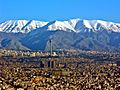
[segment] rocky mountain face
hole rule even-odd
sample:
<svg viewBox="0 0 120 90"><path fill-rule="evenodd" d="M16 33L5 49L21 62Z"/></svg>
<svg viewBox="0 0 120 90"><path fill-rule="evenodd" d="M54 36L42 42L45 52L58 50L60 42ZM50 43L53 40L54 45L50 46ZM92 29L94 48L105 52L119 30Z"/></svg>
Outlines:
<svg viewBox="0 0 120 90"><path fill-rule="evenodd" d="M27 33L35 29L43 26L47 24L49 22L44 22L32 20L9 20L0 24L0 31L9 33L13 32L14 33L19 33L19 32L23 33Z"/></svg>
<svg viewBox="0 0 120 90"><path fill-rule="evenodd" d="M64 21L58 21L46 22L31 20L30 21L24 20L12 20L4 22L0 24L0 48L4 48L22 50L48 50L49 48L49 39L52 39L53 48L54 50L61 49L73 49L88 50L107 51L120 51L120 24L116 23L103 21L99 20L86 20L74 19L70 19L72 20Z"/></svg>

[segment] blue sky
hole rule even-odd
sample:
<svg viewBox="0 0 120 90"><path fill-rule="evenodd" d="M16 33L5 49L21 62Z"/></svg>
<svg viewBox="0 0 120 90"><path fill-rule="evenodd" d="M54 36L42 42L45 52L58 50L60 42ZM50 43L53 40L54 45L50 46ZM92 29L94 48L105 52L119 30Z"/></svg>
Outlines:
<svg viewBox="0 0 120 90"><path fill-rule="evenodd" d="M0 21L2 21L12 19L26 19L31 20L31 19L47 21L58 20L67 20L73 18L90 19L97 19L109 21L118 22L120 23L120 0L0 0Z"/></svg>

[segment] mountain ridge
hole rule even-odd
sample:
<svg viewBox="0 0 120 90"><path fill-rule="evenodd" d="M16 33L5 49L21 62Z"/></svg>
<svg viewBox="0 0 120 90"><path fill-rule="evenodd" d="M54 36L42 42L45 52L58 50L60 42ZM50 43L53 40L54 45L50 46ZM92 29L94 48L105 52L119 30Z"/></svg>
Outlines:
<svg viewBox="0 0 120 90"><path fill-rule="evenodd" d="M62 30L72 32L70 31L76 32L80 32L84 30L85 31L94 31L94 32L102 29L98 29L101 28L111 31L116 32L120 32L120 24L118 23L108 22L100 20L84 20L77 18L79 19L71 19L67 21L68 20L64 21L57 21L57 20L49 22L46 22L34 20L10 20L0 24L0 31L3 32L9 32L7 33L11 32L16 33L20 32L23 33L28 33L35 29L42 28L46 26L47 25L46 29L51 31L52 30Z"/></svg>
<svg viewBox="0 0 120 90"><path fill-rule="evenodd" d="M26 21L11 21L5 22L1 24L0 23L0 28L2 28L0 34L0 48L14 49L23 50L49 50L49 39L52 39L53 46L53 50L66 49L72 49L87 50L106 51L113 51L120 52L120 24L111 22L108 22L100 20L88 20L74 19L70 19L72 20L61 21L57 21L45 22L32 20Z"/></svg>

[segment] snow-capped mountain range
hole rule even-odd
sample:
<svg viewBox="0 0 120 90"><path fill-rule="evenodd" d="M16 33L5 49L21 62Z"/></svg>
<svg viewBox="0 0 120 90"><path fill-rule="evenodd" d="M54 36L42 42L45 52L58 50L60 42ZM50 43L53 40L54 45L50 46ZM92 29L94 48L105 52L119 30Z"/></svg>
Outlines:
<svg viewBox="0 0 120 90"><path fill-rule="evenodd" d="M47 22L32 20L9 20L0 24L0 48L14 49L21 50L49 50L49 39L52 39L53 47L54 50L65 49L74 49L87 50L106 51L115 51L120 52L120 24L118 23L108 22L100 20L88 20L74 19L70 19L72 20L64 21L55 21Z"/></svg>
<svg viewBox="0 0 120 90"><path fill-rule="evenodd" d="M38 28L39 28L47 24L49 22L44 22L32 20L9 20L0 24L0 31L5 32L9 32L7 33L11 32L16 33L21 32L22 33L26 33L30 32L30 31L35 29Z"/></svg>
<svg viewBox="0 0 120 90"><path fill-rule="evenodd" d="M120 32L120 24L111 22L108 22L100 20L88 20L74 19L70 19L72 20L64 21L55 21L47 22L32 20L9 20L0 24L0 30L1 32L5 32L10 33L8 32L19 33L17 32L26 33L31 32L31 31L39 28L43 29L41 28L45 29L42 27L46 27L46 30L51 30L49 31L57 30L61 30L71 32L92 32L90 31L95 32L102 30L106 30L114 32Z"/></svg>

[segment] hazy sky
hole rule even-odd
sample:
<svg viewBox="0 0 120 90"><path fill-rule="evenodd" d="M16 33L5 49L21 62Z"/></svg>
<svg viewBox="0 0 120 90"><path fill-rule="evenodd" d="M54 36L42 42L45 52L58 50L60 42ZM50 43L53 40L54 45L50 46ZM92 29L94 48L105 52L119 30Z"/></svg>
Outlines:
<svg viewBox="0 0 120 90"><path fill-rule="evenodd" d="M90 19L99 19L108 21L119 22L120 24L120 0L0 0L0 21L2 21L10 19L31 19L48 21L57 20L67 20L73 18Z"/></svg>

